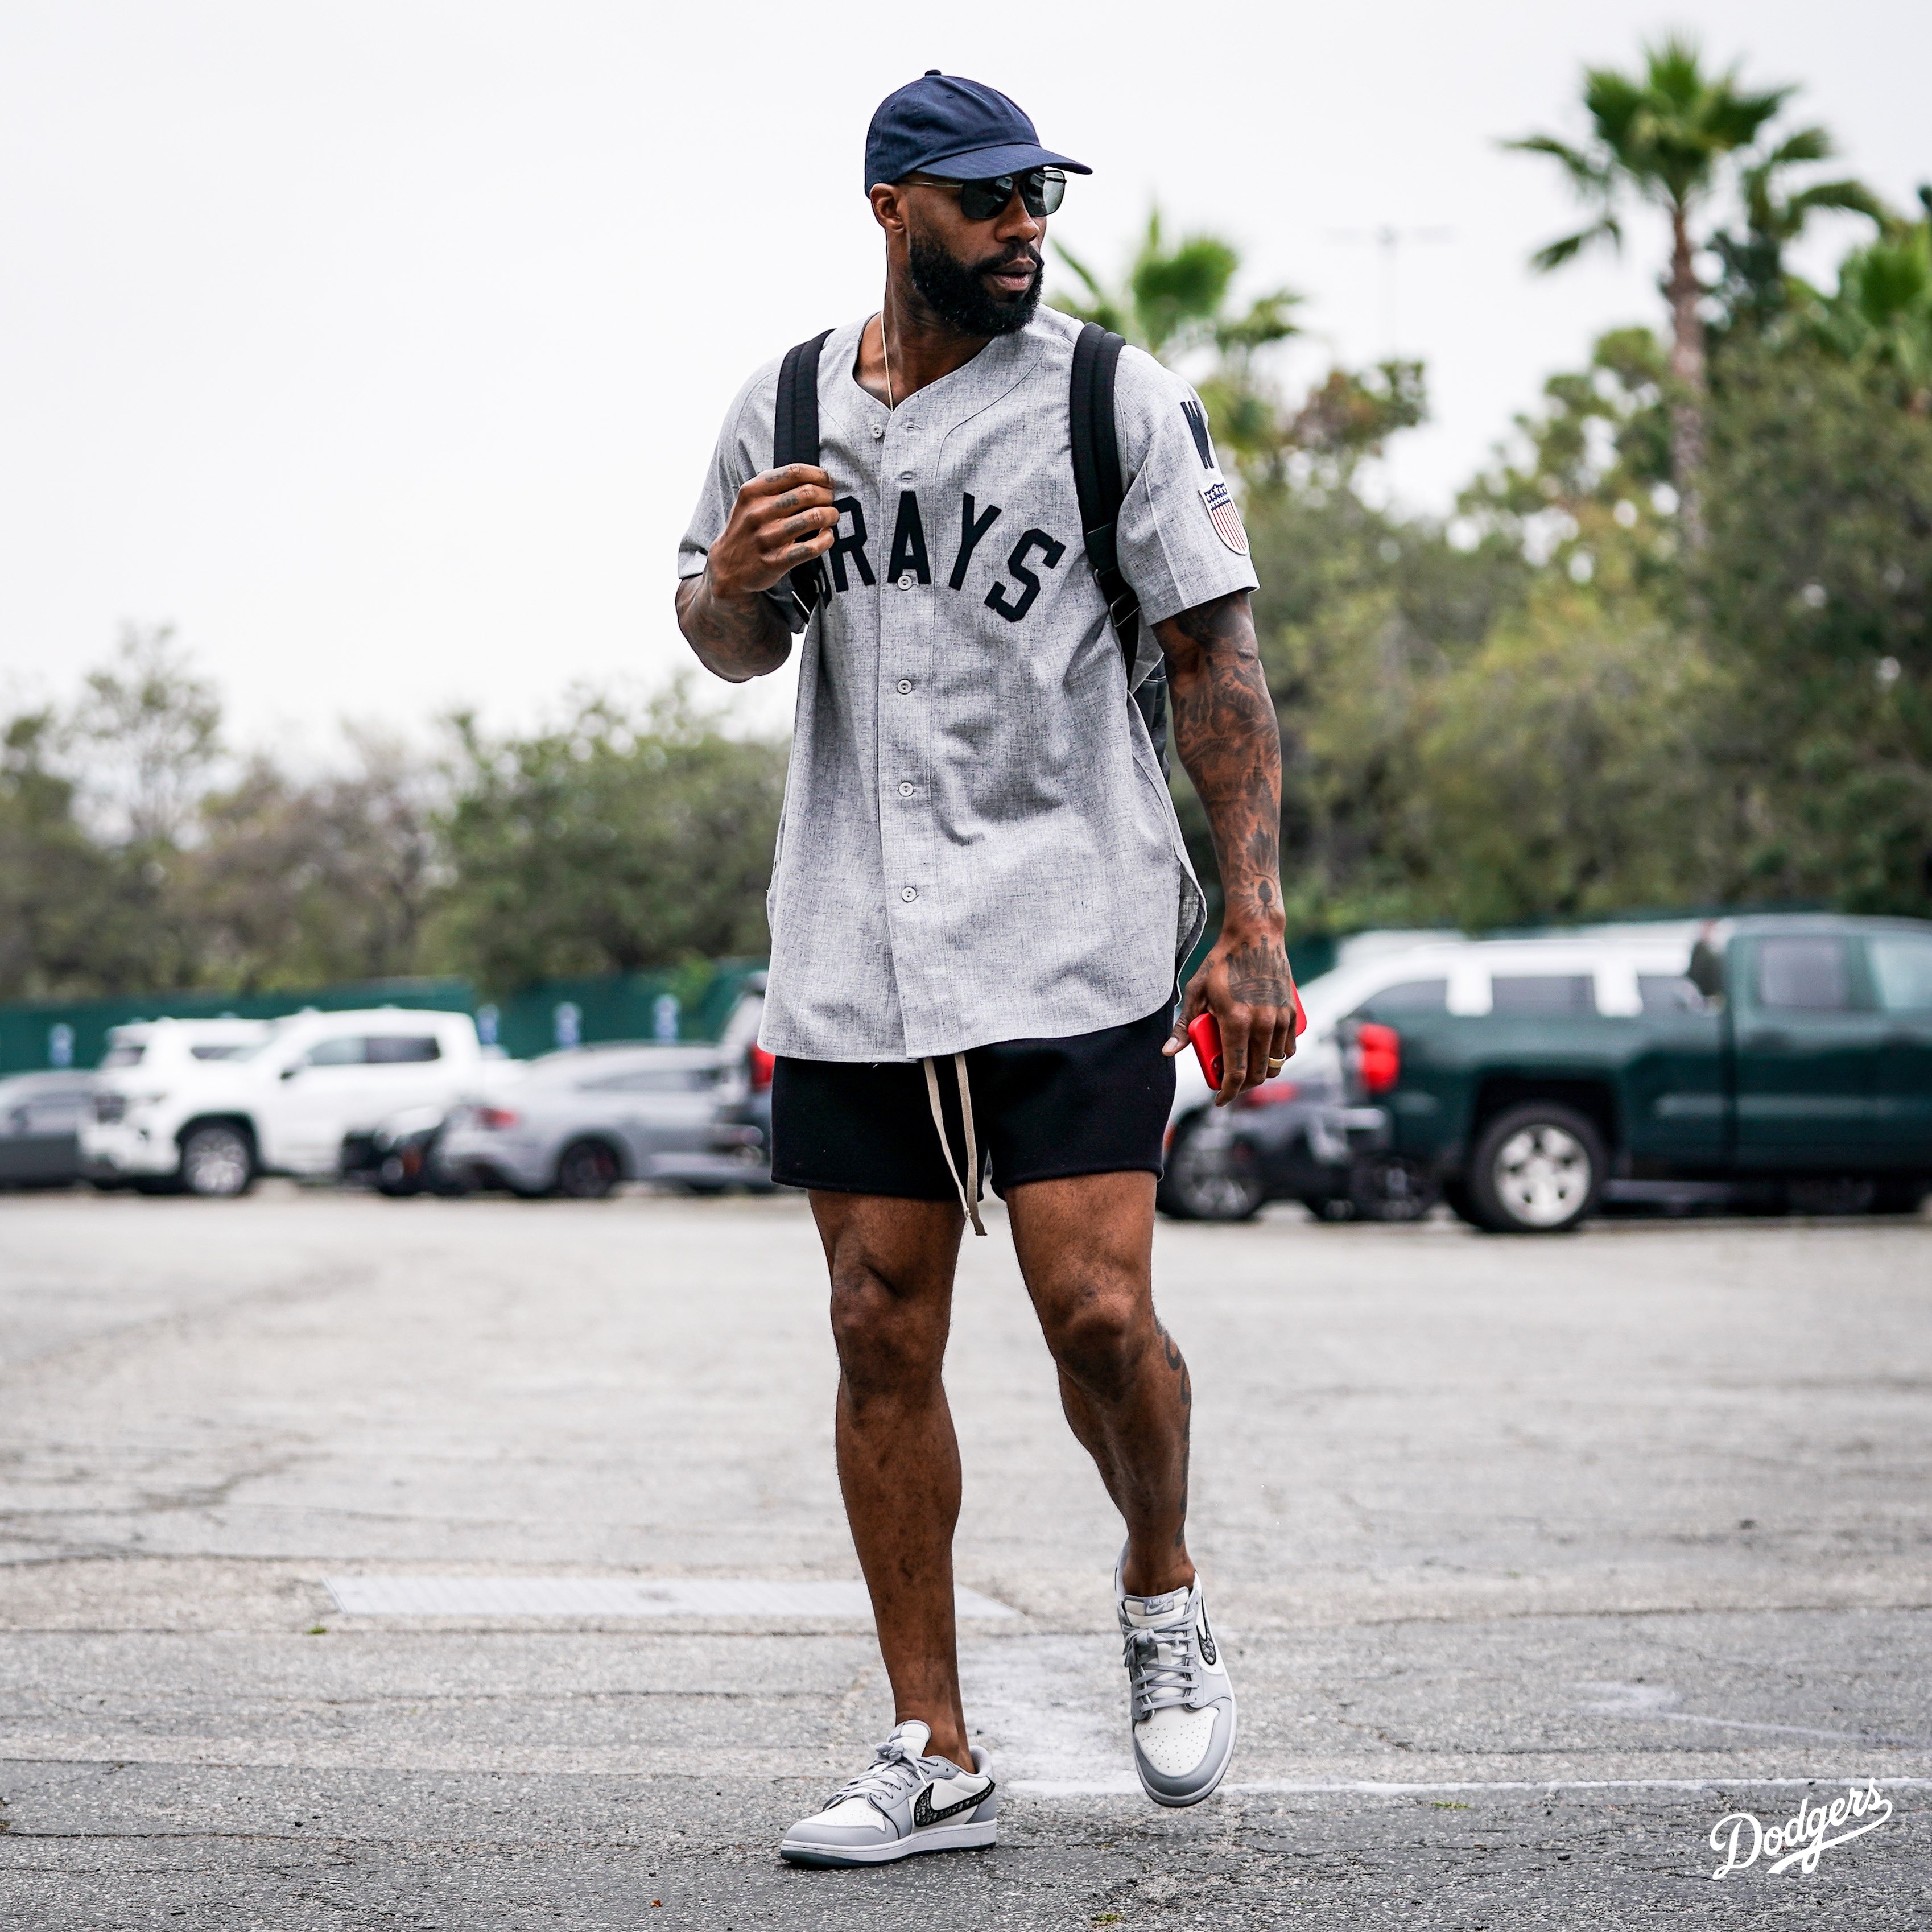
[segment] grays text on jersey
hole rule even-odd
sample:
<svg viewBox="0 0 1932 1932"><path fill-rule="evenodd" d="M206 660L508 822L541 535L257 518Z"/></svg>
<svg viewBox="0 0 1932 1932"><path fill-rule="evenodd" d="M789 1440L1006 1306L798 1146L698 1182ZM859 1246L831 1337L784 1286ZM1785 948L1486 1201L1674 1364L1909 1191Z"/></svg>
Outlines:
<svg viewBox="0 0 1932 1932"><path fill-rule="evenodd" d="M770 1052L854 1062L921 1058L1005 1040L1067 1036L1142 1018L1163 1002L1203 921L1202 900L1083 544L1070 460L1068 387L1076 322L1048 310L890 412L854 380L861 323L833 331L818 364L821 456L842 513L823 599L802 642L790 770L769 902L773 952L760 1038ZM1116 411L1127 493L1118 528L1120 565L1144 614L1136 680L1159 659L1154 622L1256 582L1198 399L1154 359L1130 348L1119 362ZM732 406L679 557L681 575L699 574L744 482L771 466L778 362L754 375Z"/></svg>

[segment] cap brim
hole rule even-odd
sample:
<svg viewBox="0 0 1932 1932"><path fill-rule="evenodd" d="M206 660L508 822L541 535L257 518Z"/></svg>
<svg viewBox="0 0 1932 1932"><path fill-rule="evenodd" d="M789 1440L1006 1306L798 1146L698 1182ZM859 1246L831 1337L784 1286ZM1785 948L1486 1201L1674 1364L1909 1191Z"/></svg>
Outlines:
<svg viewBox="0 0 1932 1932"><path fill-rule="evenodd" d="M916 171L946 180L964 181L992 178L1045 166L1057 166L1075 173L1089 176L1094 171L1088 166L1031 143L1013 143L975 148L920 162Z"/></svg>

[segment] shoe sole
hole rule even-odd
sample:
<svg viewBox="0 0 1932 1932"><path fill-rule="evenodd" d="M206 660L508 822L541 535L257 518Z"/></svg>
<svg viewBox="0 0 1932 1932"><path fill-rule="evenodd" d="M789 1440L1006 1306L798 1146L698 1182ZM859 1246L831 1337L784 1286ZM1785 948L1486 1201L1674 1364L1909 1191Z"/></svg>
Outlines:
<svg viewBox="0 0 1932 1932"><path fill-rule="evenodd" d="M956 1825L937 1825L915 1831L911 1836L873 1848L824 1846L789 1840L781 1842L779 1856L793 1863L823 1868L844 1868L889 1862L924 1852L988 1847L996 1842L997 1821L966 1822Z"/></svg>
<svg viewBox="0 0 1932 1932"><path fill-rule="evenodd" d="M1133 1751L1135 1766L1144 1792L1150 1801L1165 1808L1186 1808L1205 1800L1218 1788L1232 1765L1238 1733L1238 1707L1232 1712L1226 1750L1211 1779L1199 1791L1183 1797L1159 1791L1149 1784L1142 1771L1138 1750Z"/></svg>

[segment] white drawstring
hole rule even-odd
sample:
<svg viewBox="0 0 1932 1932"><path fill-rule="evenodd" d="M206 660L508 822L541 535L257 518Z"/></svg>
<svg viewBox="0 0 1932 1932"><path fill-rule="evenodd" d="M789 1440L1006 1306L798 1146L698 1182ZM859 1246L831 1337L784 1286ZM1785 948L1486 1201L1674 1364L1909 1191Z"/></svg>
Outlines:
<svg viewBox="0 0 1932 1932"><path fill-rule="evenodd" d="M978 1210L981 1184L974 1123L964 1053L956 1053L953 1059L962 1114L968 1167L973 1182L970 1198L955 1160L944 1120L935 1058L922 1060L932 1116L950 1174L954 1180L962 1208L977 1236L987 1234Z"/></svg>

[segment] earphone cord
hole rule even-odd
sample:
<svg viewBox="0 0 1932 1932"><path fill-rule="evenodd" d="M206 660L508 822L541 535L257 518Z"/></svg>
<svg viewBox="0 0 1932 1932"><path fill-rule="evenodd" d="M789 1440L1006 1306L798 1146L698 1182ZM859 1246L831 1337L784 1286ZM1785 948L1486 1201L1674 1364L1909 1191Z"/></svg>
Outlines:
<svg viewBox="0 0 1932 1932"><path fill-rule="evenodd" d="M890 363L889 326L887 319L890 304L890 284L888 284L885 302L880 313L882 350L888 396L888 412L896 410Z"/></svg>

